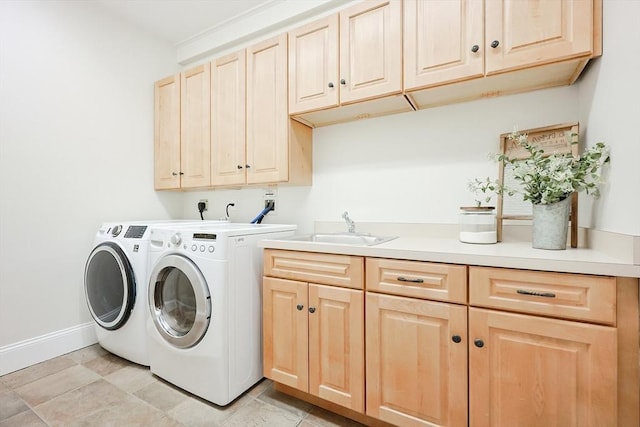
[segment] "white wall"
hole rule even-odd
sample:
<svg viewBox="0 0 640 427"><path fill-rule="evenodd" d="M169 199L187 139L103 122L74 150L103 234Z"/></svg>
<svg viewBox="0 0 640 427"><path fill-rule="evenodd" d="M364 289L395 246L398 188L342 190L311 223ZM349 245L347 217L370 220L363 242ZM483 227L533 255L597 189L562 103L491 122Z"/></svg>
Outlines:
<svg viewBox="0 0 640 427"><path fill-rule="evenodd" d="M0 347L76 326L90 321L83 290L83 269L99 224L108 220L179 217L182 212L182 195L153 192L153 82L177 70L174 48L156 41L114 18L91 2L31 1L3 1L0 7Z"/></svg>
<svg viewBox="0 0 640 427"><path fill-rule="evenodd" d="M589 144L601 141L606 142L611 148L611 167L599 203L595 204L592 209L582 209L588 214L581 223L594 228L640 236L640 134L635 130L639 119L640 83L638 77L640 66L640 57L635 53L640 45L640 28L637 23L637 18L640 14L640 1L616 0L604 1L604 20L603 57L596 61L580 83L580 92L579 103L581 122L585 123L586 139Z"/></svg>
<svg viewBox="0 0 640 427"><path fill-rule="evenodd" d="M640 235L640 142L640 134L634 131L640 88L637 77L640 59L632 53L640 43L640 28L632 22L640 13L640 1L611 0L604 2L604 56L593 61L582 79L572 86L466 103L315 129L313 136L313 186L308 188L279 187L277 216L268 215L265 222L295 222L303 232L312 231L313 220L340 221L341 212L348 210L355 221L430 223L456 223L458 207L472 203L473 199L465 186L470 178L497 175L497 165L488 160L487 155L499 151L499 134L511 131L514 126L523 129L580 121L582 144L588 146L598 141L605 141L611 147L612 159L608 182L599 201L585 195L580 196L579 225L632 235ZM263 188L190 193L184 195L184 216L196 218L197 199L208 198L211 208L208 219L222 215L226 202L237 202L232 220L250 220L262 205Z"/></svg>

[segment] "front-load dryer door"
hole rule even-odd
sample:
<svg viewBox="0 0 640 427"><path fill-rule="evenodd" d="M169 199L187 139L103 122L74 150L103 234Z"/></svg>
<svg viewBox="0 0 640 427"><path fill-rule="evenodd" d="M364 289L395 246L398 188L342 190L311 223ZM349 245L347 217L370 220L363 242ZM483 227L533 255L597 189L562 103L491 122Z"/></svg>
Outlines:
<svg viewBox="0 0 640 427"><path fill-rule="evenodd" d="M108 330L115 330L123 326L127 321L135 303L135 294L136 286L134 273L129 260L121 247L112 242L104 242L95 247L86 262L84 280L85 294L90 313L99 326Z"/></svg>
<svg viewBox="0 0 640 427"><path fill-rule="evenodd" d="M210 294L206 281L199 268L189 258L176 254L171 254L163 257L156 263L150 275L149 288L149 306L152 320L156 329L165 341L178 348L188 348L197 344L204 336L208 328L211 315L211 305Z"/></svg>

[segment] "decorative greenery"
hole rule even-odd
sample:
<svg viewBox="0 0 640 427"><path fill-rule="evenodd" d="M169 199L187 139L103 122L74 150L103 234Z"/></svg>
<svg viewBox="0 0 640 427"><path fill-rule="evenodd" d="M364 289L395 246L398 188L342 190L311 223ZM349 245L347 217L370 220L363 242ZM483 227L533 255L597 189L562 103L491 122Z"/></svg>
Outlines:
<svg viewBox="0 0 640 427"><path fill-rule="evenodd" d="M483 180L476 178L472 181L468 181L468 189L474 193L474 197L477 207L479 207L484 203L489 203L491 200L494 194L498 194L502 191L502 187L497 180L492 180L488 177Z"/></svg>
<svg viewBox="0 0 640 427"><path fill-rule="evenodd" d="M527 135L514 131L509 135L509 139L522 147L529 153L529 157L524 159L516 159L510 158L503 154L498 156L497 160L504 163L505 167L510 166L515 180L520 183L520 189L507 189L503 186L498 186L496 193L505 192L522 194L524 200L528 200L535 204L551 204L562 200L568 197L575 191L583 191L597 198L600 194L599 187L602 183L602 170L604 165L610 161L609 151L604 143L599 142L585 151L582 156L574 157L570 154L554 153L546 156L543 149L528 142Z"/></svg>

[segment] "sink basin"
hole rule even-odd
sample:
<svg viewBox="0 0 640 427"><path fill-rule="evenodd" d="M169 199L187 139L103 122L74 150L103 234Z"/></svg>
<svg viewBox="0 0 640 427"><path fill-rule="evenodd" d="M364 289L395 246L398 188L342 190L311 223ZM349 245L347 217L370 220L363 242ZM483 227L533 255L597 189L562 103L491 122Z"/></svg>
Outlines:
<svg viewBox="0 0 640 427"><path fill-rule="evenodd" d="M397 236L378 236L366 233L318 233L309 235L297 236L292 239L296 240L314 242L318 243L339 244L350 245L371 246L383 243L397 238Z"/></svg>

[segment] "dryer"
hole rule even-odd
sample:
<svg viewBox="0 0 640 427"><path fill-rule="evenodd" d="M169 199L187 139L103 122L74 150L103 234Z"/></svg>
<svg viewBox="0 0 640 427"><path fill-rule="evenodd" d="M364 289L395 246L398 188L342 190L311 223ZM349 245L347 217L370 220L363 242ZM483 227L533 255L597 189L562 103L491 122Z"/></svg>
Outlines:
<svg viewBox="0 0 640 427"><path fill-rule="evenodd" d="M262 359L262 314L261 293L263 252L256 243L265 238L279 238L293 235L296 227L291 225L239 224L223 224L209 226L152 228L149 249L150 271L148 291L149 303L148 333L151 371L158 376L191 393L218 405L226 405L263 378Z"/></svg>
<svg viewBox="0 0 640 427"><path fill-rule="evenodd" d="M84 274L84 284L85 296L89 310L95 322L95 330L99 344L107 350L132 362L149 366L146 333L146 320L148 315L147 296L149 225L190 224L197 222L192 220L137 221L104 223L97 232L94 241L94 246L86 262ZM221 221L207 221L207 223L221 223Z"/></svg>

